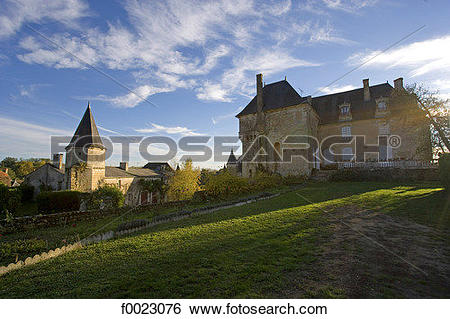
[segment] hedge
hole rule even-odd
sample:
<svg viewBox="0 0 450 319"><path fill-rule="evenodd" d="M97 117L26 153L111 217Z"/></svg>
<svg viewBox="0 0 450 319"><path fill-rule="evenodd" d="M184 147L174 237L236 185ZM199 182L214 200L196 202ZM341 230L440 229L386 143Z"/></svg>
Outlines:
<svg viewBox="0 0 450 319"><path fill-rule="evenodd" d="M60 191L56 192L42 192L37 196L36 200L38 208L38 212L44 214L64 212L72 211L76 211L80 209L81 195L82 193L75 191Z"/></svg>
<svg viewBox="0 0 450 319"><path fill-rule="evenodd" d="M441 154L441 155L439 159L439 173L442 184L447 190L450 190L450 153Z"/></svg>

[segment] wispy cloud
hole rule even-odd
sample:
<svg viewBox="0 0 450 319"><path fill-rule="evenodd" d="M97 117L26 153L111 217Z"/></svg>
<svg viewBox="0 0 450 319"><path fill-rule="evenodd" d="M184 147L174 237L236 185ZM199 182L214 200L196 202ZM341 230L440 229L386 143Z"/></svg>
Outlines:
<svg viewBox="0 0 450 319"><path fill-rule="evenodd" d="M139 129L135 129L136 132L143 133L165 133L171 135L176 134L174 135L191 136L198 136L203 134L197 132L194 130L184 127L178 126L174 127L170 127L157 124L153 123L149 123L151 127Z"/></svg>
<svg viewBox="0 0 450 319"><path fill-rule="evenodd" d="M403 68L410 71L409 75L413 77L443 70L450 68L450 56L448 53L450 49L450 34L442 37L412 43L386 52L382 54L378 51L372 51L356 53L348 58L348 63L352 65L360 64L379 54L381 54L367 63L364 67L383 68L395 68L393 67Z"/></svg>
<svg viewBox="0 0 450 319"><path fill-rule="evenodd" d="M0 39L8 37L14 34L21 29L22 26L27 23L39 23L47 20L51 21L55 21L71 27L75 27L79 19L89 15L88 5L85 1L77 0L54 0L50 1L42 0L7 0L2 4L0 4L1 12L4 13L0 15Z"/></svg>
<svg viewBox="0 0 450 319"><path fill-rule="evenodd" d="M50 156L50 136L70 136L72 132L65 130L48 127L27 122L3 117L0 117L0 135L3 137L0 140L0 152L4 154L17 154L24 157L37 156Z"/></svg>

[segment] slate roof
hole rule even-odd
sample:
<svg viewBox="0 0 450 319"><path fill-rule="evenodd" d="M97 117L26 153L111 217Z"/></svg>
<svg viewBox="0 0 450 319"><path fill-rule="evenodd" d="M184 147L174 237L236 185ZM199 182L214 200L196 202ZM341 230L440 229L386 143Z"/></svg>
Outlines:
<svg viewBox="0 0 450 319"><path fill-rule="evenodd" d="M129 178L136 177L161 177L161 175L150 169L144 168L139 168L131 167L126 171L118 167L109 166L105 166L105 177L108 178L129 177Z"/></svg>
<svg viewBox="0 0 450 319"><path fill-rule="evenodd" d="M229 164L234 164L238 161L237 160L233 152L233 150L232 148L227 162L227 166Z"/></svg>
<svg viewBox="0 0 450 319"><path fill-rule="evenodd" d="M320 118L320 124L334 123L339 121L339 105L345 102L351 103L351 112L353 120L357 120L369 118L373 118L375 113L376 107L375 99L383 96L388 97L394 88L388 83L384 83L369 87L371 97L370 101L364 102L364 89L362 88L320 96L312 98L312 108L316 111ZM263 111L267 111L271 110L300 104L307 101L307 97L301 97L287 81L280 81L263 86L263 98L264 104ZM251 101L236 117L256 113L256 95Z"/></svg>
<svg viewBox="0 0 450 319"><path fill-rule="evenodd" d="M364 89L360 88L348 91L331 94L312 98L312 105L314 110L316 111L320 118L320 124L334 123L339 121L339 105L343 103L350 103L351 112L352 116L352 120L359 120L363 119L374 118L376 109L376 104L375 99L381 97L388 97L394 88L388 83L384 83L369 87L371 99L368 102L364 101Z"/></svg>
<svg viewBox="0 0 450 319"><path fill-rule="evenodd" d="M79 147L83 147L89 145L95 145L104 148L102 141L95 123L89 103L88 102L88 106L74 134L74 135L69 144L66 148L67 149L72 146Z"/></svg>
<svg viewBox="0 0 450 319"><path fill-rule="evenodd" d="M302 98L295 90L285 79L281 81L268 84L263 87L263 98L264 104L263 111L300 104L306 100L306 98ZM257 111L256 95L250 102L236 117L256 113Z"/></svg>
<svg viewBox="0 0 450 319"><path fill-rule="evenodd" d="M173 171L173 168L166 162L149 162L143 167L145 168L153 170L157 172L161 172L162 170Z"/></svg>

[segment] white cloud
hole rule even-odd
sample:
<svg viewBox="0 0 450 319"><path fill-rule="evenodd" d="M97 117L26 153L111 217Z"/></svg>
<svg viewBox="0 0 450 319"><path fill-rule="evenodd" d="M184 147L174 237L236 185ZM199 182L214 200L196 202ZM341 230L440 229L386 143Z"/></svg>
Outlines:
<svg viewBox="0 0 450 319"><path fill-rule="evenodd" d="M254 86L254 79L255 73L262 73L266 76L284 71L288 69L299 67L306 67L317 66L320 64L299 59L292 56L284 50L261 50L241 56L236 57L233 61L233 67L224 73L219 83L215 83L205 82L203 86L199 91L198 98L226 102L231 99L230 95L236 92L247 97L253 96Z"/></svg>
<svg viewBox="0 0 450 319"><path fill-rule="evenodd" d="M448 53L450 49L450 35L437 38L416 42L382 53L379 51L371 51L364 53L356 53L348 58L349 64L357 65L372 59L364 66L378 68L392 68L397 67L410 70L410 76L413 77L443 70L450 68L450 56Z"/></svg>
<svg viewBox="0 0 450 319"><path fill-rule="evenodd" d="M227 97L227 96L229 92L225 89L224 89L220 83L213 84L208 81L206 81L203 85L203 86L198 89L197 98L202 100L209 101L231 102L232 100L231 98Z"/></svg>
<svg viewBox="0 0 450 319"><path fill-rule="evenodd" d="M22 26L27 23L39 23L47 20L56 21L71 27L76 26L78 20L81 18L89 15L87 2L79 0L54 0L50 1L42 0L7 0L2 4L0 4L0 10L3 14L0 17L0 39L8 37L14 34L21 29Z"/></svg>
<svg viewBox="0 0 450 319"><path fill-rule="evenodd" d="M93 97L83 97L83 99L87 99L104 101L112 103L114 106L124 108L132 108L141 103L145 99L157 93L170 92L174 90L173 88L166 88L154 87L150 85L144 85L138 87L133 90L134 93L131 92L125 95L113 97L109 97L104 95L101 95Z"/></svg>
<svg viewBox="0 0 450 319"><path fill-rule="evenodd" d="M152 125L149 128L135 129L136 132L143 133L159 133L174 134L178 134L184 136L197 136L202 135L202 134L195 132L196 131L185 127L175 126L177 127L169 127L153 123L149 123Z"/></svg>
<svg viewBox="0 0 450 319"><path fill-rule="evenodd" d="M30 157L33 156L41 156L50 157L50 136L71 136L73 132L34 124L23 121L16 120L8 118L0 117L0 135L3 137L0 140L0 153L7 154L16 154L16 156Z"/></svg>
<svg viewBox="0 0 450 319"><path fill-rule="evenodd" d="M325 95L330 94L341 92L349 91L357 88L356 86L350 85L337 86L335 85L336 86L327 87L323 87L319 88L319 91L325 94Z"/></svg>
<svg viewBox="0 0 450 319"><path fill-rule="evenodd" d="M363 8L368 7L375 5L378 1L379 0L322 0L326 7L330 9L340 10L348 12L354 13Z"/></svg>

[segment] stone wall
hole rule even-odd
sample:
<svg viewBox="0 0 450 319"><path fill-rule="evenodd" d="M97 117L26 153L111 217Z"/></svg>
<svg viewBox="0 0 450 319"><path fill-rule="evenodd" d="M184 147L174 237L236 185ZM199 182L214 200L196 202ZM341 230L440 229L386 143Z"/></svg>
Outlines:
<svg viewBox="0 0 450 319"><path fill-rule="evenodd" d="M265 123L263 135L267 136L273 145L282 145L282 144L287 135L317 135L318 116L308 103L302 104L264 112L265 118ZM309 175L313 165L308 163L299 157L293 157L292 163L264 163L265 169L285 176L290 175ZM247 150L258 134L254 129L256 122L256 114L251 114L240 117L240 136L243 146L243 153ZM257 171L257 164L253 163L242 163L242 176L249 177ZM282 149L280 146L279 150L282 156Z"/></svg>

